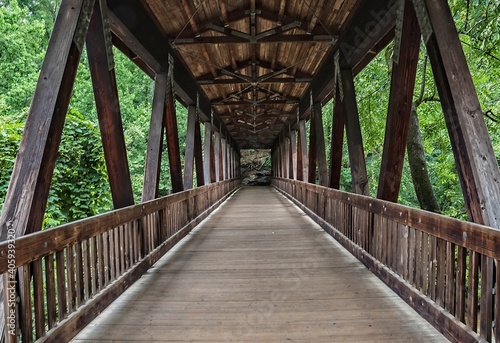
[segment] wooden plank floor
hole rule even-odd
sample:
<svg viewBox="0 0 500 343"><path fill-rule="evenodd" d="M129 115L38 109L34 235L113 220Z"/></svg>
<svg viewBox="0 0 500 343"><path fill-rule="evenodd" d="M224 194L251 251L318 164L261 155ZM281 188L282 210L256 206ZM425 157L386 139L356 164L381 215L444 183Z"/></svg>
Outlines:
<svg viewBox="0 0 500 343"><path fill-rule="evenodd" d="M261 187L242 188L181 242L74 339L74 343L95 342L351 342L442 342L447 341L361 264L284 197L271 188Z"/></svg>

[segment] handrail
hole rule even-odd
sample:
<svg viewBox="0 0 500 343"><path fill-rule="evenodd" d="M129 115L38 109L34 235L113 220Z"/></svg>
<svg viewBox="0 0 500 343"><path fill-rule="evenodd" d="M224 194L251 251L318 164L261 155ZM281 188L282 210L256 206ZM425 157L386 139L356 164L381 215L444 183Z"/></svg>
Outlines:
<svg viewBox="0 0 500 343"><path fill-rule="evenodd" d="M68 341L146 271L153 264L223 201L240 183L239 178L215 183L67 224L0 243L0 273L3 279L5 342L33 342L55 342Z"/></svg>
<svg viewBox="0 0 500 343"><path fill-rule="evenodd" d="M308 214L425 318L452 341L467 342L500 340L500 296L495 296L495 279L500 280L500 268L496 267L500 258L500 231L486 226L464 221L382 200L341 191L295 180L274 178L272 185L296 202Z"/></svg>

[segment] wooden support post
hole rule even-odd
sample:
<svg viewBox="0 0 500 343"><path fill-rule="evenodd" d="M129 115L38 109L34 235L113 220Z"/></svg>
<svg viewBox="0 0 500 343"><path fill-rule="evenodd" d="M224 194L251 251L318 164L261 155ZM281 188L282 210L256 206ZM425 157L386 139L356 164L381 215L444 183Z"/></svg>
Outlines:
<svg viewBox="0 0 500 343"><path fill-rule="evenodd" d="M297 132L296 130L292 130L290 134L291 150L291 155L292 159L291 162L292 166L291 170L292 170L293 179L297 180L298 175L297 162Z"/></svg>
<svg viewBox="0 0 500 343"><path fill-rule="evenodd" d="M278 171L278 177L283 177L283 163L282 158L283 154L281 150L282 146L281 145L281 133L278 137L276 144L276 148L277 156L276 154L278 168L277 173Z"/></svg>
<svg viewBox="0 0 500 343"><path fill-rule="evenodd" d="M220 174L221 167L220 169L221 159L220 157L221 153L221 140L220 133L216 131L214 133L214 150L215 170L215 182L217 182L221 181L221 172Z"/></svg>
<svg viewBox="0 0 500 343"><path fill-rule="evenodd" d="M79 20L80 14L88 19L92 13L93 2L78 0L62 2L60 11L55 24L30 108L19 150L15 163L0 218L0 240L6 240L9 233L15 232L16 237L36 231L41 229L61 136L81 53L84 39L87 29ZM2 319L0 326L1 329L4 323Z"/></svg>
<svg viewBox="0 0 500 343"><path fill-rule="evenodd" d="M195 132L194 151L194 155L196 170L197 183L197 187L203 186L205 183L204 172L205 174L204 167L203 155L202 146L202 142L201 135L199 118L197 118L195 124Z"/></svg>
<svg viewBox="0 0 500 343"><path fill-rule="evenodd" d="M216 168L215 146L216 141L215 138L215 132L216 131L212 131L211 135L210 154L210 178L212 183L213 183L217 181ZM212 130L213 130L213 126L212 125Z"/></svg>
<svg viewBox="0 0 500 343"><path fill-rule="evenodd" d="M309 160L308 158L307 147L306 121L304 120L300 120L299 123L299 147L301 152L300 155L301 159L300 159L302 167L301 169L302 171L302 176L300 180L304 181L308 180Z"/></svg>
<svg viewBox="0 0 500 343"><path fill-rule="evenodd" d="M105 158L114 207L119 208L134 204L133 194L122 122L115 75L111 41L111 34L105 22L108 21L106 2L96 1L88 32L86 43L90 70L93 86Z"/></svg>
<svg viewBox="0 0 500 343"><path fill-rule="evenodd" d="M156 75L155 80L155 89L153 99L152 112L149 131L148 142L145 165L143 187L142 198L142 202L148 201L157 198L158 194L163 140L163 127L165 100L165 96L168 82L166 73L161 73Z"/></svg>
<svg viewBox="0 0 500 343"><path fill-rule="evenodd" d="M315 123L316 117L315 119L316 114L313 110L310 122L309 143L309 152L308 156L309 160L308 171L308 182L315 184L316 182L316 174L317 156L316 133L316 127Z"/></svg>
<svg viewBox="0 0 500 343"><path fill-rule="evenodd" d="M204 169L204 184L207 185L212 182L211 173L212 168L211 167L211 160L212 162L211 152L213 151L212 136L212 128L211 123L205 122L204 127L205 128L204 135L204 159L203 163Z"/></svg>
<svg viewBox="0 0 500 343"><path fill-rule="evenodd" d="M397 202L399 193L407 141L416 75L419 53L421 33L413 4L410 0L406 0L405 4L400 41L394 44L400 44L399 62L393 63L391 85L384 144L377 195L380 199Z"/></svg>
<svg viewBox="0 0 500 343"><path fill-rule="evenodd" d="M221 141L221 161L222 159L221 168L221 176L222 180L226 180L227 178L227 143L225 138L222 138Z"/></svg>
<svg viewBox="0 0 500 343"><path fill-rule="evenodd" d="M165 122L167 139L167 143L171 180L173 194L183 190L183 185L182 168L180 154L177 120L174 98L174 92L173 85L169 85L167 89L167 100L165 115Z"/></svg>
<svg viewBox="0 0 500 343"><path fill-rule="evenodd" d="M232 149L231 140L228 140L227 143L227 151L226 155L227 159L227 179L231 179L232 177Z"/></svg>
<svg viewBox="0 0 500 343"><path fill-rule="evenodd" d="M284 156L285 174L284 178L290 178L290 142L289 137L287 137L284 135L283 145L284 149Z"/></svg>
<svg viewBox="0 0 500 343"><path fill-rule="evenodd" d="M318 103L314 103L314 117L315 135L316 153L318 170L319 178L319 184L323 186L328 186L329 181L328 176L327 162L326 157L325 142L323 125L322 116L322 108L321 103L317 102Z"/></svg>
<svg viewBox="0 0 500 343"><path fill-rule="evenodd" d="M222 145L222 143L224 139L221 132L219 136L219 181L223 181L223 167L224 153Z"/></svg>
<svg viewBox="0 0 500 343"><path fill-rule="evenodd" d="M332 127L331 147L330 154L330 180L329 187L336 189L340 189L341 170L342 164L342 158L344 139L345 116L346 116L344 103L341 101L340 90L337 89L335 97L335 101L333 114Z"/></svg>
<svg viewBox="0 0 500 343"><path fill-rule="evenodd" d="M195 142L196 110L196 106L189 106L188 108L187 129L186 140L184 170L184 181L183 185L185 190L192 189L194 180L194 160Z"/></svg>
<svg viewBox="0 0 500 343"><path fill-rule="evenodd" d="M346 112L346 132L350 161L353 192L359 194L366 195L370 194L369 189L365 158L362 138L355 92L353 76L351 69L341 69L341 76L344 95L344 104Z"/></svg>

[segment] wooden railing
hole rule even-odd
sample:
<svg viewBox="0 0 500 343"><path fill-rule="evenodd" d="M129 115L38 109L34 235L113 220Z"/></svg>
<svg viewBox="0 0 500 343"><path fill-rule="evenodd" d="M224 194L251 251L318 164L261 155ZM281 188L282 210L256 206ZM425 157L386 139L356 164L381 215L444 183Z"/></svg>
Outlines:
<svg viewBox="0 0 500 343"><path fill-rule="evenodd" d="M240 183L239 178L212 184L83 220L0 243L0 272L3 276L3 289L5 328L5 341L40 342L67 342L73 337L156 262L162 256L223 201Z"/></svg>
<svg viewBox="0 0 500 343"><path fill-rule="evenodd" d="M500 257L500 231L484 226L462 221L393 203L289 179L274 179L271 184L288 196L328 232L416 310L423 317L431 323L449 339L456 342L470 342L483 341L500 342L500 296L495 295L495 280L500 280L498 264Z"/></svg>

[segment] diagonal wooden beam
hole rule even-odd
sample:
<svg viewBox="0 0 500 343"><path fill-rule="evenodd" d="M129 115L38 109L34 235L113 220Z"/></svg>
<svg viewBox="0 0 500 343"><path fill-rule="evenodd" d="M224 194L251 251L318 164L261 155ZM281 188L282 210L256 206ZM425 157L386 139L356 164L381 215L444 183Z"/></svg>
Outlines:
<svg viewBox="0 0 500 343"><path fill-rule="evenodd" d="M145 166L143 187L142 198L142 202L144 202L157 198L159 185L162 153L163 137L165 98L168 80L167 79L167 73L161 73L156 75L155 82L155 87L153 99L152 113L150 121L150 127L149 132Z"/></svg>
<svg viewBox="0 0 500 343"><path fill-rule="evenodd" d="M183 186L182 167L181 163L179 141L177 119L174 101L173 85L169 85L167 88L164 124L166 128L167 144L172 190L175 193L183 191Z"/></svg>
<svg viewBox="0 0 500 343"><path fill-rule="evenodd" d="M85 17L89 21L94 2L81 0L70 0L62 3L60 12L56 20L30 108L19 150L14 166L0 219L0 240L6 240L9 234L13 233L16 237L41 229L51 181L66 114L83 45L88 26L84 25Z"/></svg>
<svg viewBox="0 0 500 343"><path fill-rule="evenodd" d="M197 182L197 187L203 186L205 184L204 171L204 165L203 156L202 143L199 118L197 118L195 125L195 130L194 153L196 170Z"/></svg>
<svg viewBox="0 0 500 343"><path fill-rule="evenodd" d="M193 188L194 174L194 167L195 145L196 107L192 106L189 106L188 110L186 140L184 166L184 190L188 190Z"/></svg>
<svg viewBox="0 0 500 343"><path fill-rule="evenodd" d="M20 145L7 191L0 217L0 240L13 242L16 238L32 232L41 230L51 183L64 124L89 22L95 1L75 0L68 0L61 3L60 11L56 19L29 111ZM7 341L17 341L17 336L11 335L5 327L7 311L10 307L4 298L5 290L9 287L16 288L16 279L8 280L6 274L0 278L0 335ZM21 296L21 301L25 301L25 296ZM22 276L24 271L20 270ZM22 283L24 278L20 277Z"/></svg>
<svg viewBox="0 0 500 343"><path fill-rule="evenodd" d="M399 61L393 63L390 93L382 159L377 194L378 198L394 202L398 201L399 192L406 148L416 76L420 44L420 29L413 5L410 0L405 1L400 40L394 44L400 44L400 50Z"/></svg>
<svg viewBox="0 0 500 343"><path fill-rule="evenodd" d="M325 141L324 130L323 126L322 113L322 107L321 103L314 103L314 115L313 122L310 124L315 126L315 141L312 143L316 145L316 153L318 170L319 180L319 184L323 186L328 186L329 181L328 176L327 162L326 158Z"/></svg>
<svg viewBox="0 0 500 343"><path fill-rule="evenodd" d="M359 194L366 195L370 195L369 188L368 179L362 138L355 92L352 70L348 69L342 69L341 72L342 83L344 94L344 104L346 112L346 131L351 171L353 192Z"/></svg>
<svg viewBox="0 0 500 343"><path fill-rule="evenodd" d="M345 117L346 116L345 107L340 96L340 89L336 90L332 124L331 148L330 153L330 178L329 187L336 189L340 189L341 170L342 164L342 158L344 139Z"/></svg>
<svg viewBox="0 0 500 343"><path fill-rule="evenodd" d="M134 200L122 122L116 82L110 32L105 22L107 22L107 7L104 1L96 1L86 41L88 57L102 140L108 175L114 207L119 208L134 205Z"/></svg>

